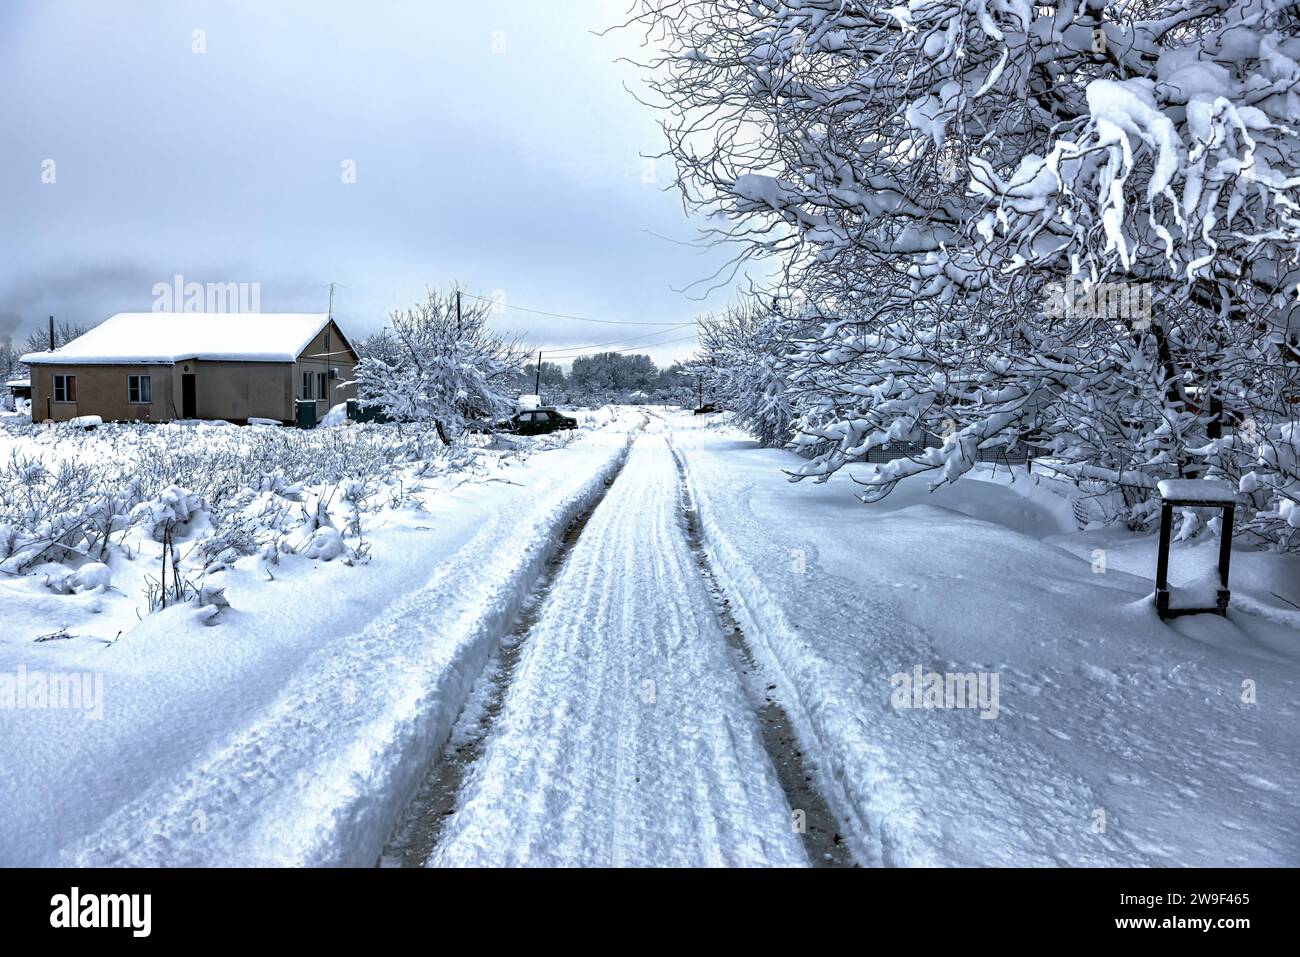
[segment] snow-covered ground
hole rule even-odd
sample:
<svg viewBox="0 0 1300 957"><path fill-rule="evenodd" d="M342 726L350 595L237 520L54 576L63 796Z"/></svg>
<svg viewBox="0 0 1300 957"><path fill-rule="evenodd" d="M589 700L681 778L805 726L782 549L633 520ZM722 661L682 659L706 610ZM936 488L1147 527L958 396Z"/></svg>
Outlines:
<svg viewBox="0 0 1300 957"><path fill-rule="evenodd" d="M627 431L643 419L636 413L588 416L594 428L571 441L523 440L526 455L480 450L461 466L418 479L418 491L364 518L368 560L350 565L296 553L240 558L219 574L229 604L212 628L201 624L211 611L188 603L139 618L144 557L111 559L114 589L56 595L38 574L0 579L0 675L50 689L65 676L86 677L85 707L20 706L1 710L0 863L373 863L391 821L468 692L502 622L509 622L533 574L570 518L597 490L625 453ZM114 434L108 430L73 438L85 455ZM72 639L33 641L57 628L66 628ZM44 450L51 459L66 447L61 441Z"/></svg>
<svg viewBox="0 0 1300 957"><path fill-rule="evenodd" d="M1300 558L1247 552L1234 555L1230 617L1203 615L1161 623L1152 609L1154 540L1119 532L1075 532L1069 503L1024 473L987 470L931 495L923 481L903 485L877 506L858 504L847 481L790 488L780 473L801 461L785 452L765 450L734 430L681 415L672 418L674 440L684 454L709 548L750 642L775 676L777 694L819 762L822 791L843 821L863 862L905 865L1297 865L1300 851L1300 613L1269 593L1300 601ZM924 673L984 674L999 677L996 718L983 719L979 709L894 708L895 675L914 675L918 665ZM1176 584L1197 578L1214 560L1214 545L1176 548L1171 577Z"/></svg>
<svg viewBox="0 0 1300 957"><path fill-rule="evenodd" d="M85 707L0 710L0 864L374 864L468 701L470 719L495 714L432 845L431 864L806 864L810 856L772 750L709 586L716 582L758 670L758 685L782 707L814 784L852 855L862 865L1300 864L1300 608L1300 558L1240 550L1234 557L1231 613L1159 622L1151 603L1154 539L1114 530L1078 531L1067 490L1043 477L987 467L932 495L918 478L872 507L857 503L844 474L824 486L789 485L782 472L803 460L760 447L720 419L649 408L590 413L573 438L482 441L456 459L394 465L357 534L324 484L299 488L309 518L321 501L345 551L326 562L316 520L283 531L290 545L215 563L229 608L187 604L144 614L141 587L162 546L134 525L107 555L110 583L63 584L58 567L0 577L0 676L92 676ZM171 433L105 428L89 433L0 429L0 461L17 447L48 462L128 455ZM1214 544L1176 544L1172 579L1195 583L1214 562ZM497 708L487 686L498 642L518 631L519 652ZM971 700L936 702L923 693L928 676L970 676ZM552 577L541 575L567 525L598 501ZM177 442L244 443L254 430L190 429ZM190 547L212 531L199 519L179 528ZM695 517L688 533L680 482ZM33 641L61 627L74 637Z"/></svg>

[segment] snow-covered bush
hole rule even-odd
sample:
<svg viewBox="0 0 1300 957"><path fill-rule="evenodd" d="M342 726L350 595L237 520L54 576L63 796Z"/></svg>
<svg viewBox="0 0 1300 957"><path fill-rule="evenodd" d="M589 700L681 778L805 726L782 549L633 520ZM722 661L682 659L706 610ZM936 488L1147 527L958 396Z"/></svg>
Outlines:
<svg viewBox="0 0 1300 957"><path fill-rule="evenodd" d="M138 500L132 484L121 481L107 464L65 459L52 468L35 458L13 453L8 461L0 462L0 573L16 574L40 562L68 562L74 564L103 558L114 535L132 524L128 513Z"/></svg>
<svg viewBox="0 0 1300 957"><path fill-rule="evenodd" d="M145 535L154 541L161 542L165 531L171 531L176 537L183 537L188 531L190 525L204 515L205 505L202 497L177 486L170 486L155 496L134 506L130 514L133 522L139 522L143 526Z"/></svg>
<svg viewBox="0 0 1300 957"><path fill-rule="evenodd" d="M331 561L346 554L347 548L343 541L340 531L335 528L326 526L315 529L305 547L303 554L309 559L325 561Z"/></svg>
<svg viewBox="0 0 1300 957"><path fill-rule="evenodd" d="M367 514L382 508L421 508L422 479L453 472L472 482L487 472L491 462L526 455L568 438L519 439L510 452L485 459L473 436L451 448L425 433L392 424L358 424L346 429L310 430L108 423L92 432L0 422L0 440L10 448L8 459L0 459L0 575L41 574L60 595L95 589L76 578L84 567L88 576L116 559L148 559L138 567L149 576L145 604L151 610L199 597L207 578L246 556L261 554L272 565L287 553L354 564L368 559L368 546L362 535ZM165 580L157 564L158 544L171 543L178 569L169 562Z"/></svg>

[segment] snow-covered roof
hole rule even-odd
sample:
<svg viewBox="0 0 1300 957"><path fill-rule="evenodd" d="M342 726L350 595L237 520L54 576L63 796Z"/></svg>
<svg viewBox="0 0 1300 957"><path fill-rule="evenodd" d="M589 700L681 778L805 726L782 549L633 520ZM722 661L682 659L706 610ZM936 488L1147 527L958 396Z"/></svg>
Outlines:
<svg viewBox="0 0 1300 957"><path fill-rule="evenodd" d="M20 379L13 379L9 380L5 383L6 387L11 388L17 387L18 388L30 387L31 383L30 378L22 378Z"/></svg>
<svg viewBox="0 0 1300 957"><path fill-rule="evenodd" d="M25 354L20 361L30 364L167 364L190 359L215 361L294 362L329 321L327 314L150 312L146 313L120 313L54 351Z"/></svg>

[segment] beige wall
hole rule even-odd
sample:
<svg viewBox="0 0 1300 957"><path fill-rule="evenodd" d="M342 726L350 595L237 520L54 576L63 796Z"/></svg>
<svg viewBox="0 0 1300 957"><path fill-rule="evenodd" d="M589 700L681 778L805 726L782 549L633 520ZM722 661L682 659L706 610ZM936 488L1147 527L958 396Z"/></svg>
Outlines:
<svg viewBox="0 0 1300 957"><path fill-rule="evenodd" d="M182 400L183 374L195 374L197 418L242 421L255 417L288 421L294 418L290 389L289 365L282 363L270 363L193 361L177 363L174 379L175 405L178 412L183 409Z"/></svg>
<svg viewBox="0 0 1300 957"><path fill-rule="evenodd" d="M33 365L31 369L33 420L40 421L51 418L57 421L65 421L80 415L100 415L105 421L120 420L165 421L179 416L172 413L172 367L166 366L132 365L95 365L75 366ZM129 403L128 398L128 375L152 376L152 403L147 405ZM57 375L76 375L76 403L53 402L53 376Z"/></svg>
<svg viewBox="0 0 1300 957"><path fill-rule="evenodd" d="M332 322L305 349L294 367L293 384L294 399L303 398L303 374L310 372L313 376L312 396L316 401L318 417L322 416L334 405L356 397L355 385L341 385L352 381L357 359ZM317 373L326 373L329 398L321 398L316 394ZM330 369L338 370L334 377L330 377Z"/></svg>
<svg viewBox="0 0 1300 957"><path fill-rule="evenodd" d="M60 422L82 415L98 415L106 421L166 421L183 418L183 375L194 374L198 418L243 421L253 417L291 421L294 417L291 365L283 363L188 362L167 366L88 365L32 366L33 418L38 421L50 418ZM153 403L146 405L128 403L128 375L151 374ZM53 375L76 375L76 403L53 403Z"/></svg>

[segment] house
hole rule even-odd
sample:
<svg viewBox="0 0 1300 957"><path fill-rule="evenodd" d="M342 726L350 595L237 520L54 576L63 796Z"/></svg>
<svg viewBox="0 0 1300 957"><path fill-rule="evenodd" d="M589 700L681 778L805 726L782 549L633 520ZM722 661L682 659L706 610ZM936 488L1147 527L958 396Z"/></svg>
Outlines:
<svg viewBox="0 0 1300 957"><path fill-rule="evenodd" d="M159 422L180 419L222 419L241 423L256 418L295 422L297 400L314 401L318 419L333 405L356 396L351 379L358 354L333 320L324 314L150 312L118 314L54 351L29 353L20 360L30 367L32 419L61 421L94 414L107 421L137 420Z"/></svg>
<svg viewBox="0 0 1300 957"><path fill-rule="evenodd" d="M8 380L5 385L6 390L10 393L14 400L30 400L31 396L31 379L23 378Z"/></svg>

